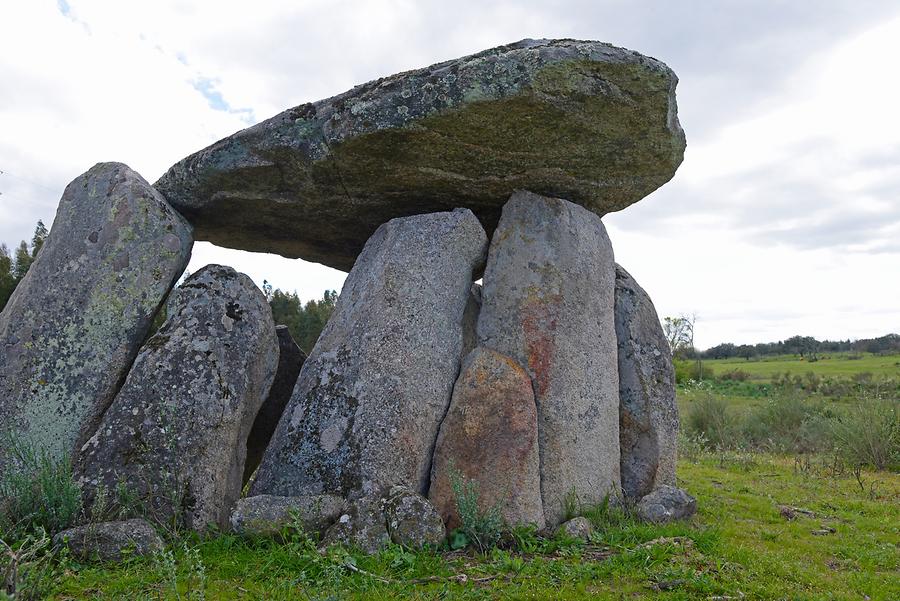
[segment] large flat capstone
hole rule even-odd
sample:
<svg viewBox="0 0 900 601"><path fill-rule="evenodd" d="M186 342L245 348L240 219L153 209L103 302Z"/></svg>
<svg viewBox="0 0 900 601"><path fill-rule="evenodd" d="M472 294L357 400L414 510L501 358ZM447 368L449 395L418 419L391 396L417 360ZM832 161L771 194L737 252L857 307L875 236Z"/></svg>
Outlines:
<svg viewBox="0 0 900 601"><path fill-rule="evenodd" d="M499 220L501 208L514 190L524 189L573 201L600 215L627 207L670 180L683 157L685 138L677 118L675 74L659 60L601 42L568 40L526 40L368 83L332 98L298 106L222 140L176 163L155 185L196 228L196 237L223 246L303 258L347 271L376 227L392 218L464 207L472 210L490 233Z"/></svg>
<svg viewBox="0 0 900 601"><path fill-rule="evenodd" d="M483 264L487 241L483 228L468 209L393 219L376 230L348 276L334 312L306 362L251 487L251 493L290 496L328 493L352 498L379 493L392 485L404 485L423 495L427 491L432 451L460 366L463 343L463 318L474 274Z"/></svg>
<svg viewBox="0 0 900 601"><path fill-rule="evenodd" d="M0 316L0 474L4 472L14 454L9 435L16 439L15 446L30 447L56 461L70 455L93 431L126 374L150 328L155 314L189 259L192 245L191 228L141 176L122 163L99 163L68 185L62 195L50 236Z"/></svg>

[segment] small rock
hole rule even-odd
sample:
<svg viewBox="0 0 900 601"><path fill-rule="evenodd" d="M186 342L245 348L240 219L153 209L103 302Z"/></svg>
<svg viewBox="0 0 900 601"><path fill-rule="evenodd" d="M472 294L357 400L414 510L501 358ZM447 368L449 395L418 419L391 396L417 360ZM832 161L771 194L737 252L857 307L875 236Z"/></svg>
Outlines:
<svg viewBox="0 0 900 601"><path fill-rule="evenodd" d="M410 548L433 547L440 545L446 537L446 530L443 521L434 506L424 497L406 487L398 486L391 489L385 501L385 515L388 531L393 542Z"/></svg>
<svg viewBox="0 0 900 601"><path fill-rule="evenodd" d="M593 532L593 527L591 523L587 518L579 516L571 519L560 525L556 532L559 535L563 535L566 537L584 541L588 541Z"/></svg>
<svg viewBox="0 0 900 601"><path fill-rule="evenodd" d="M55 546L68 546L73 555L80 559L85 560L96 557L103 561L120 561L128 557L149 555L163 548L163 542L160 536L148 522L142 519L131 519L123 521L106 522L76 527L61 531L52 538Z"/></svg>
<svg viewBox="0 0 900 601"><path fill-rule="evenodd" d="M230 517L231 529L239 535L252 536L277 536L288 526L299 524L305 532L314 533L319 536L340 517L346 506L344 499L331 495L317 495L306 497L284 497L268 495L259 495L239 499Z"/></svg>
<svg viewBox="0 0 900 601"><path fill-rule="evenodd" d="M697 503L695 498L682 489L664 484L642 498L637 505L637 515L644 521L655 523L663 523L690 518L696 511Z"/></svg>
<svg viewBox="0 0 900 601"><path fill-rule="evenodd" d="M326 531L321 544L322 548L337 544L356 548L368 554L376 553L391 542L391 537L388 531L385 515L385 499L380 495L364 497L352 503L347 511L338 517L337 521Z"/></svg>
<svg viewBox="0 0 900 601"><path fill-rule="evenodd" d="M817 536L825 536L836 533L836 529L832 527L826 525L822 525L821 529L814 530L810 533Z"/></svg>

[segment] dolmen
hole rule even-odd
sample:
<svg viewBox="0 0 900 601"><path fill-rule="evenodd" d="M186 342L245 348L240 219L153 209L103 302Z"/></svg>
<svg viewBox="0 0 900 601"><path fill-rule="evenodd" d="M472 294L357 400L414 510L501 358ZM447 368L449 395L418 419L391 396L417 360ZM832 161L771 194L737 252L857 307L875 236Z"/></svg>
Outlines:
<svg viewBox="0 0 900 601"><path fill-rule="evenodd" d="M458 511L459 491L475 492L479 511L495 512L510 526L528 524L552 532L578 512L611 501L634 504L653 522L689 517L697 504L675 482L677 413L671 355L650 297L616 261L601 216L633 204L671 179L683 158L685 138L677 117L675 73L656 59L598 41L527 40L364 84L332 98L295 107L176 162L152 187L124 164L100 163L66 187L49 239L0 317L0 468L27 471L27 448L71 464L87 505L201 531L213 528L273 537L292 524L307 528L325 544L341 543L373 552L385 544L437 545L466 519ZM274 252L350 271L332 316L307 358L284 327L275 325L266 297L247 276L219 264L204 267L177 286L195 239L252 251Z"/></svg>

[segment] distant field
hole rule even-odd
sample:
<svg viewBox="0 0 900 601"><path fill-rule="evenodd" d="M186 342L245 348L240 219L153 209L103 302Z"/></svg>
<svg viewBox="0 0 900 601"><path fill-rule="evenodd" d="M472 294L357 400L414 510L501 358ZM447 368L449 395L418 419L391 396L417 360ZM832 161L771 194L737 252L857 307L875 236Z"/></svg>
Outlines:
<svg viewBox="0 0 900 601"><path fill-rule="evenodd" d="M747 360L740 358L709 360L704 361L703 365L712 367L716 376L728 371L739 369L750 374L754 381L769 381L773 376L789 372L793 375L803 375L809 372L822 376L835 376L850 377L856 374L868 372L877 377L893 377L900 378L900 355L885 355L838 353L820 355L818 360L812 362L794 355L754 358Z"/></svg>

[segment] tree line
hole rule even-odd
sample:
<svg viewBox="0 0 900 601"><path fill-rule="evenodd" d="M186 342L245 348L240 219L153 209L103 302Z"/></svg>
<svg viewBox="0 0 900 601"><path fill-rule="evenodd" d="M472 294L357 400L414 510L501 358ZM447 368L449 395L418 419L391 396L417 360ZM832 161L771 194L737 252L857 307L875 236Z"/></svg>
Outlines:
<svg viewBox="0 0 900 601"><path fill-rule="evenodd" d="M44 243L49 232L43 223L39 219L30 242L22 240L12 254L5 244L0 243L0 312L4 308L16 287L24 277Z"/></svg>
<svg viewBox="0 0 900 601"><path fill-rule="evenodd" d="M304 304L295 292L288 293L277 289L273 290L268 282L264 280L263 289L271 307L275 324L286 325L294 340L305 353L309 354L333 312L338 296L337 292L333 290L326 290L321 299L308 301Z"/></svg>
<svg viewBox="0 0 900 601"><path fill-rule="evenodd" d="M880 337L855 340L818 340L813 337L796 335L781 341L752 344L723 343L702 351L694 348L694 332L697 319L695 315L681 315L676 317L665 317L662 323L664 332L673 356L682 359L716 359L743 358L748 360L755 357L786 355L795 355L814 360L822 353L847 352L865 352L877 354L889 354L900 353L900 335L891 333Z"/></svg>
<svg viewBox="0 0 900 601"><path fill-rule="evenodd" d="M723 343L698 353L703 359L721 359L738 357L748 359L755 357L779 355L794 355L814 359L820 354L838 352L863 352L879 354L887 354L900 353L900 335L891 333L880 337L855 340L820 340L807 336L793 336L783 341L762 343L737 345L732 343Z"/></svg>

